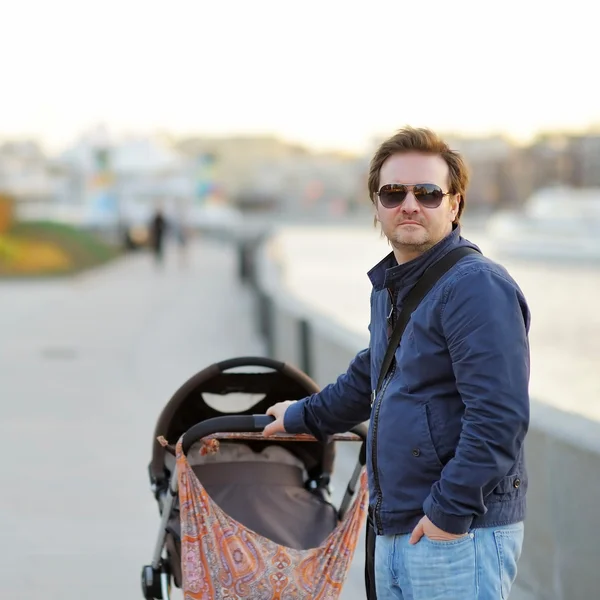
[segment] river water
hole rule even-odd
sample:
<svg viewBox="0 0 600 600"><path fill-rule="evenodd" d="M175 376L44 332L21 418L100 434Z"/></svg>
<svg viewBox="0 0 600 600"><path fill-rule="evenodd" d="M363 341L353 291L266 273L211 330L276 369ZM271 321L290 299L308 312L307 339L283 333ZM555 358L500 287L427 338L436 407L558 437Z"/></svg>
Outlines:
<svg viewBox="0 0 600 600"><path fill-rule="evenodd" d="M530 337L531 349L531 397L558 408L600 421L600 267L529 260L503 259L499 249L483 228L464 226L463 235L478 245L485 254L503 264L521 287L528 301L532 314ZM274 241L286 287L298 297L343 326L368 338L370 284L366 272L391 250L387 243L372 226L324 226L285 227Z"/></svg>

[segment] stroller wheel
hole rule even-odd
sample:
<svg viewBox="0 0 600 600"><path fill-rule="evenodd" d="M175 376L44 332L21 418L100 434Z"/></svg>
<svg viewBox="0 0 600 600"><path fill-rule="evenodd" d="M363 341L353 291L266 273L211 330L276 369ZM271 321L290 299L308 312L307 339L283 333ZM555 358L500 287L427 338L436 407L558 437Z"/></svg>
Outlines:
<svg viewBox="0 0 600 600"><path fill-rule="evenodd" d="M145 565L142 570L141 577L142 592L146 600L169 600L170 578L167 572L163 569L155 569L150 565ZM163 579L167 576L168 582L166 588L167 596L163 596L163 587L161 579Z"/></svg>

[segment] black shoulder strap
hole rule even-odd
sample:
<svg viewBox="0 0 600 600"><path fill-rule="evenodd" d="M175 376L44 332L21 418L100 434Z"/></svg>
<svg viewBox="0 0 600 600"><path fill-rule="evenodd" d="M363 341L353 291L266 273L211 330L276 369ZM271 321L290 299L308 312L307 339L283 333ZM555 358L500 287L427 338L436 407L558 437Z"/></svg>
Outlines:
<svg viewBox="0 0 600 600"><path fill-rule="evenodd" d="M462 258L478 251L471 247L461 246L449 252L438 261L429 267L406 296L403 306L391 335L383 361L376 388L373 393L373 402L380 392L381 387L391 365L396 350L401 340L402 335L414 310L439 279Z"/></svg>

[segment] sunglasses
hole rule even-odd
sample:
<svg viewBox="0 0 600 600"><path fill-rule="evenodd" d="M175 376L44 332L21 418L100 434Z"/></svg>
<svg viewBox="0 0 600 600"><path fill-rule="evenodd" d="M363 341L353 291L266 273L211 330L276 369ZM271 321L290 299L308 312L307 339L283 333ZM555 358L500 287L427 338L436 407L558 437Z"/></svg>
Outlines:
<svg viewBox="0 0 600 600"><path fill-rule="evenodd" d="M401 184L388 184L381 187L377 194L382 205L386 208L390 209L400 206L407 196L410 191L412 191L418 203L423 207L432 209L439 207L445 195L450 195L450 192L444 193L440 187L434 184L424 183L422 184L407 185Z"/></svg>

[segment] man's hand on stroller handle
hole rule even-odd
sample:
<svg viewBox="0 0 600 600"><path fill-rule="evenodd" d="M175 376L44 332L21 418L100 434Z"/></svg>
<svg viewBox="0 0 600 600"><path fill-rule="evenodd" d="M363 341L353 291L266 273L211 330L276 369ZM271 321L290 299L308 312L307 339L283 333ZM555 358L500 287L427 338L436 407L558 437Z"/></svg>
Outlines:
<svg viewBox="0 0 600 600"><path fill-rule="evenodd" d="M288 407L296 401L286 401L273 404L266 412L267 415L273 416L275 420L266 426L263 431L263 435L266 437L279 433L286 433L284 426L284 416Z"/></svg>

